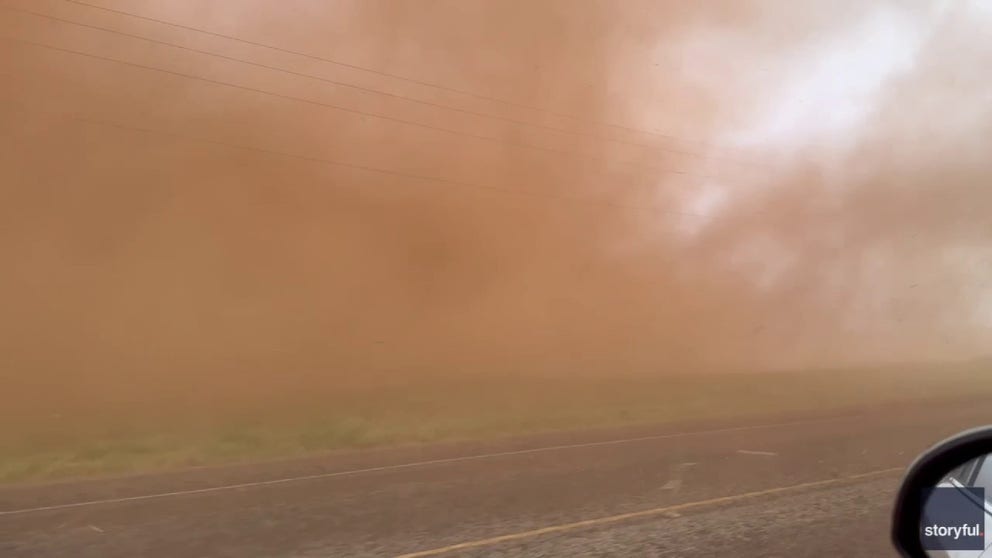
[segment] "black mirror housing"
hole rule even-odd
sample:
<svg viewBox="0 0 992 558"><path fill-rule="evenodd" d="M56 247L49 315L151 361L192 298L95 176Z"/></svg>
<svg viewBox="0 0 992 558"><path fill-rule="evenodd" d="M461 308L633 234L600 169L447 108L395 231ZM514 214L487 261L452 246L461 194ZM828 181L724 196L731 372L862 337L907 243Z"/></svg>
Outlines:
<svg viewBox="0 0 992 558"><path fill-rule="evenodd" d="M992 453L992 425L962 432L939 443L922 454L908 469L897 495L893 512L891 536L894 545L901 555L907 558L926 558L928 555L921 542L920 530L923 507L923 496L925 489L936 486L948 472L964 463L985 455Z"/></svg>

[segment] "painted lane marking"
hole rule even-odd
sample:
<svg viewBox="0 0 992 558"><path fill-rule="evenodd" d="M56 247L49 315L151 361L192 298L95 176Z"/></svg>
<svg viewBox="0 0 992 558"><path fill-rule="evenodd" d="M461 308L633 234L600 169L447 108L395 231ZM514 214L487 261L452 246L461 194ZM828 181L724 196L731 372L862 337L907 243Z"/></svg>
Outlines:
<svg viewBox="0 0 992 558"><path fill-rule="evenodd" d="M598 447L726 433L779 428L803 425L834 422L859 418L858 416L842 416L822 419L786 422L657 435L593 442L549 446L527 449L446 458L333 472L282 478L202 488L115 498L101 499L10 510L0 511L0 516L7 516L49 511L54 511L84 507L125 503L256 488L380 472L386 472L491 459L497 458L587 448Z"/></svg>
<svg viewBox="0 0 992 558"><path fill-rule="evenodd" d="M462 550L481 548L505 542L524 540L549 534L565 532L588 527L592 527L622 522L627 520L659 516L671 518L680 516L680 512L710 505L733 503L759 497L828 486L887 475L905 470L902 466L862 473L840 478L817 481L686 503L603 517L552 526L509 534L399 555L395 558L425 558Z"/></svg>
<svg viewBox="0 0 992 558"><path fill-rule="evenodd" d="M737 450L736 453L744 455L763 456L778 456L778 454L774 452L765 451L745 450Z"/></svg>

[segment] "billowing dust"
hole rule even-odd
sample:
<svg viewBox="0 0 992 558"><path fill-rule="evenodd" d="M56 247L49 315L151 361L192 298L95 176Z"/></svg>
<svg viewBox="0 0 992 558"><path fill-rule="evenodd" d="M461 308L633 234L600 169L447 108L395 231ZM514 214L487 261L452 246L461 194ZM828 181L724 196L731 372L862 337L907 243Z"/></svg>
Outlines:
<svg viewBox="0 0 992 558"><path fill-rule="evenodd" d="M885 361L936 361L978 356L991 339L992 193L989 188L992 93L986 71L992 61L992 14L978 2L657 2L460 0L227 2L17 0L0 6L3 144L0 148L0 408L31 411L172 400L220 402L444 375L615 375L838 366Z"/></svg>

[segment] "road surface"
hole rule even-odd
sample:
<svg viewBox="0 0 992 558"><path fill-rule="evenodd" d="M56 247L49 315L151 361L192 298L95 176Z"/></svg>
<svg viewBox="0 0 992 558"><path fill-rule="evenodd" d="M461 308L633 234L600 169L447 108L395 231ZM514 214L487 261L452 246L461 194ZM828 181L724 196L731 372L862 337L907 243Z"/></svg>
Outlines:
<svg viewBox="0 0 992 558"><path fill-rule="evenodd" d="M546 435L487 443L455 444L338 454L299 460L69 483L13 487L0 490L0 557L270 557L303 558L358 556L455 557L532 556L892 556L887 537L889 508L902 471L919 451L958 430L992 422L992 407L977 399L912 405L906 404L822 414Z"/></svg>

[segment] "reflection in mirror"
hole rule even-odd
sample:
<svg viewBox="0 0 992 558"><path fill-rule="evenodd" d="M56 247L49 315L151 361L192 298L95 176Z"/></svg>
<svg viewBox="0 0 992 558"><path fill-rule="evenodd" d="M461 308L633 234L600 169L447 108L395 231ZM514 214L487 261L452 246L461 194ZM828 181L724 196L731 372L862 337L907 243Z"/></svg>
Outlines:
<svg viewBox="0 0 992 558"><path fill-rule="evenodd" d="M992 453L962 464L947 473L935 487L928 488L923 496L924 505L922 514L920 535L922 544L930 557L959 558L992 558L992 537L989 532L992 528Z"/></svg>

